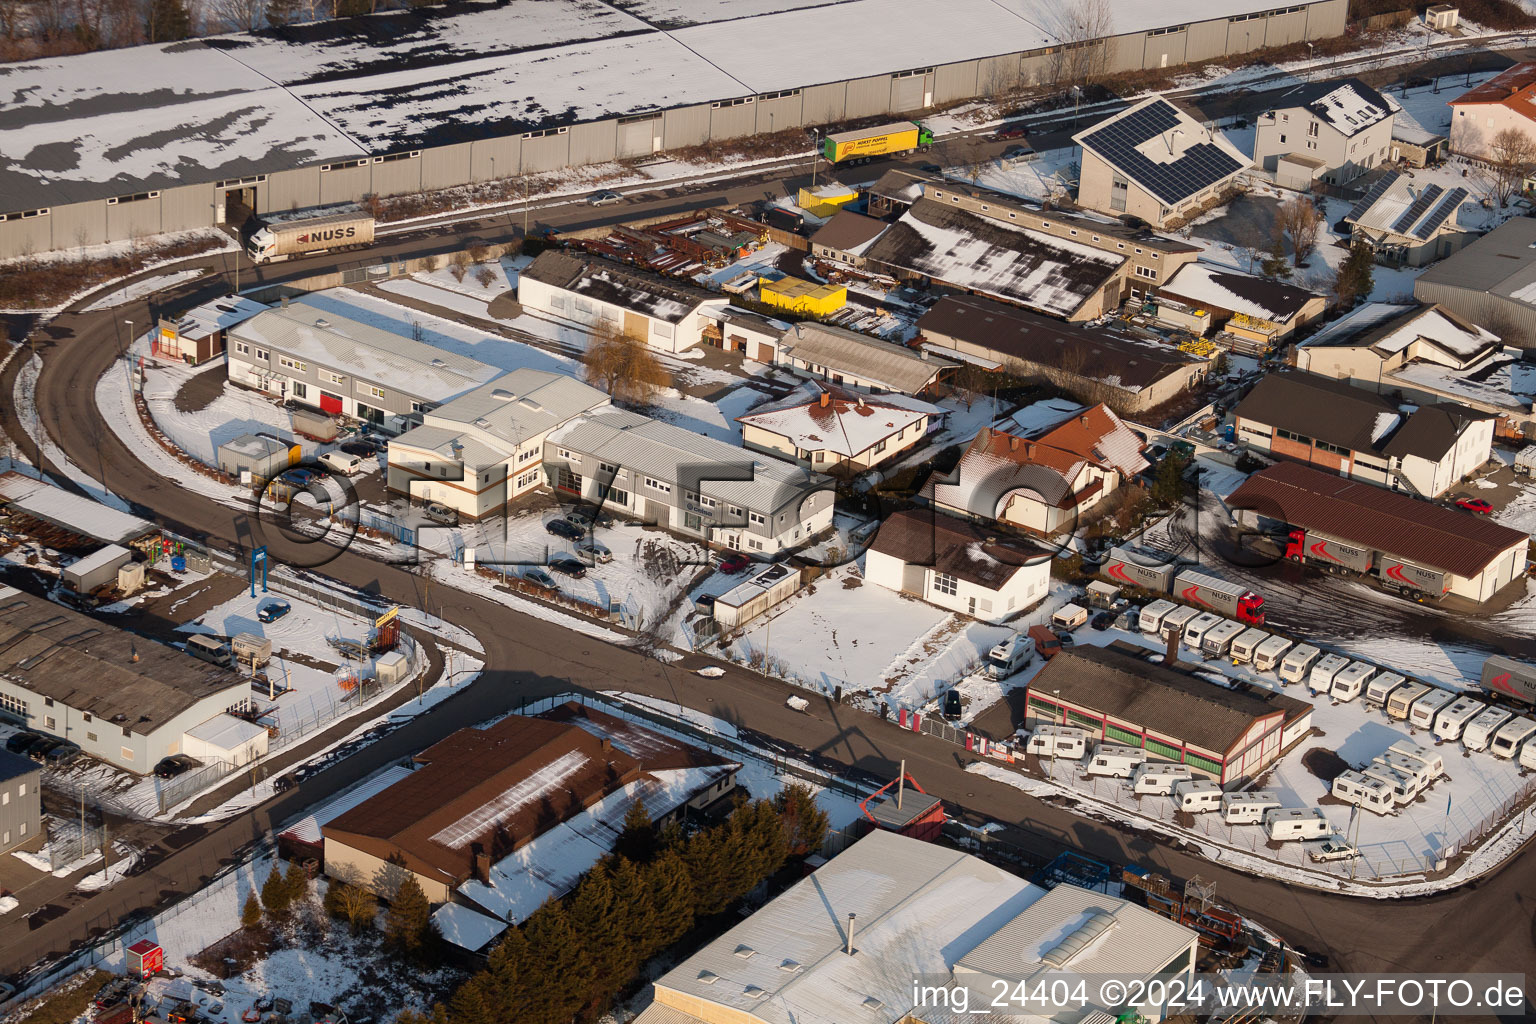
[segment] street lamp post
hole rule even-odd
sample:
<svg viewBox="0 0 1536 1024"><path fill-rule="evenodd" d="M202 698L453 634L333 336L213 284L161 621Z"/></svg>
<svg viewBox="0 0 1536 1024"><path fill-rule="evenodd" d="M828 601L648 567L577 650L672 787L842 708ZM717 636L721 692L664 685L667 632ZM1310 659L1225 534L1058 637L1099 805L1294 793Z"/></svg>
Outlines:
<svg viewBox="0 0 1536 1024"><path fill-rule="evenodd" d="M818 161L820 153L820 135L819 130L813 128L813 151L811 161L812 165L811 188L815 189L818 165Z"/></svg>

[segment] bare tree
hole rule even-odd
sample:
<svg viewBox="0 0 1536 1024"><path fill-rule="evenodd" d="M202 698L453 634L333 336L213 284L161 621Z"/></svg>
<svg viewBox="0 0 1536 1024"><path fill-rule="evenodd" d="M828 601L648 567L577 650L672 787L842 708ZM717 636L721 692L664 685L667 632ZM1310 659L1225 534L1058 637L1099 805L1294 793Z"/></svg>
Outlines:
<svg viewBox="0 0 1536 1024"><path fill-rule="evenodd" d="M1299 268L1316 248L1321 218L1314 203L1301 196L1295 196L1280 206L1276 214L1275 229L1277 236L1288 241L1292 248L1292 264Z"/></svg>
<svg viewBox="0 0 1536 1024"><path fill-rule="evenodd" d="M1522 189L1524 182L1536 164L1536 141L1518 128L1510 127L1499 131L1491 141L1489 151L1493 174L1493 196L1498 207L1505 206L1510 196Z"/></svg>
<svg viewBox="0 0 1536 1024"><path fill-rule="evenodd" d="M1114 33L1114 16L1108 0L1071 0L1055 8L1048 27L1058 40L1051 61L1055 82L1061 86L1090 84L1106 72L1108 64L1108 40Z"/></svg>
<svg viewBox="0 0 1536 1024"><path fill-rule="evenodd" d="M262 26L265 20L266 0L205 0L205 11L212 25L222 29L247 32L254 31Z"/></svg>
<svg viewBox="0 0 1536 1024"><path fill-rule="evenodd" d="M606 390L614 399L644 406L661 390L672 385L671 377L645 342L622 332L614 322L602 319L593 328L593 335L584 357L585 375L589 383Z"/></svg>

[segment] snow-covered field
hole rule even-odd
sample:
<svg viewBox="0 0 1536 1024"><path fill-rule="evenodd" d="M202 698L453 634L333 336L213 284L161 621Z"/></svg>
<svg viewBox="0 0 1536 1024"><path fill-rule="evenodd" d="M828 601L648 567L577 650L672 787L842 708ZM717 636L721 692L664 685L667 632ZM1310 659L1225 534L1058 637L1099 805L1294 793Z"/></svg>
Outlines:
<svg viewBox="0 0 1536 1024"><path fill-rule="evenodd" d="M220 358L195 368L186 364L146 360L142 394L156 425L178 447L206 465L216 466L218 446L244 434L266 432L285 438L294 438L291 415L275 401L249 389L239 388L223 379L222 393L204 408L193 412L183 412L176 407L175 397L193 376L206 374L225 379L227 371L224 359ZM134 347L148 352L142 338Z"/></svg>
<svg viewBox="0 0 1536 1024"><path fill-rule="evenodd" d="M141 279L106 293L83 308L83 312L93 312L119 307L140 298L174 286L183 282L201 277L203 272L200 268L166 273Z"/></svg>

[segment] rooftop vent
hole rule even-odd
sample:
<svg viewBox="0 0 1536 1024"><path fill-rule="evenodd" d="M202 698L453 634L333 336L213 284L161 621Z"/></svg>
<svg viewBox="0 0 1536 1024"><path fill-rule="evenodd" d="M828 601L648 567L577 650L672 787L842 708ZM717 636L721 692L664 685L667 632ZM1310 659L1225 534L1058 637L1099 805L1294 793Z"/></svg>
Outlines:
<svg viewBox="0 0 1536 1024"><path fill-rule="evenodd" d="M791 973L798 972L801 968L801 964L792 959L784 959L779 966L779 969L786 972Z"/></svg>
<svg viewBox="0 0 1536 1024"><path fill-rule="evenodd" d="M509 401L513 400L517 397L514 393L503 388L496 388L491 393L492 398L501 401Z"/></svg>
<svg viewBox="0 0 1536 1024"><path fill-rule="evenodd" d="M884 1008L884 1002L874 996L868 996L863 1000L862 1005L867 1009L873 1012L877 1012Z"/></svg>
<svg viewBox="0 0 1536 1024"><path fill-rule="evenodd" d="M314 322L314 326L321 328L328 328L331 326L329 321L322 317L317 317Z"/></svg>
<svg viewBox="0 0 1536 1024"><path fill-rule="evenodd" d="M1117 924L1113 915L1103 911L1094 911L1085 922L1041 955L1041 962L1059 969L1064 968L1076 958L1095 940Z"/></svg>
<svg viewBox="0 0 1536 1024"><path fill-rule="evenodd" d="M759 986L755 985L746 985L743 992L750 998L755 999L763 998L767 994L765 990Z"/></svg>
<svg viewBox="0 0 1536 1024"><path fill-rule="evenodd" d="M698 980L703 984L708 985L712 985L719 980L719 976L714 972L707 970L701 970L698 976Z"/></svg>
<svg viewBox="0 0 1536 1024"><path fill-rule="evenodd" d="M445 361L440 358L434 357L429 364L436 368L446 368L447 365Z"/></svg>
<svg viewBox="0 0 1536 1024"><path fill-rule="evenodd" d="M734 953L737 957L744 959L748 959L752 957L756 951L751 947L742 943L735 948Z"/></svg>

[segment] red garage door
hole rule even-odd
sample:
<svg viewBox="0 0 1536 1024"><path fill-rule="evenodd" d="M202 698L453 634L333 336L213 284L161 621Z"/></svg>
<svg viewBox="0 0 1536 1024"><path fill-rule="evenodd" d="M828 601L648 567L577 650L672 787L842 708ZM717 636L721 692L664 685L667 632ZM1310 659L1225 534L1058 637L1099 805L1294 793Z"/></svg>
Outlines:
<svg viewBox="0 0 1536 1024"><path fill-rule="evenodd" d="M342 397L326 392L320 391L320 406L323 412L335 414L339 414L343 412Z"/></svg>

